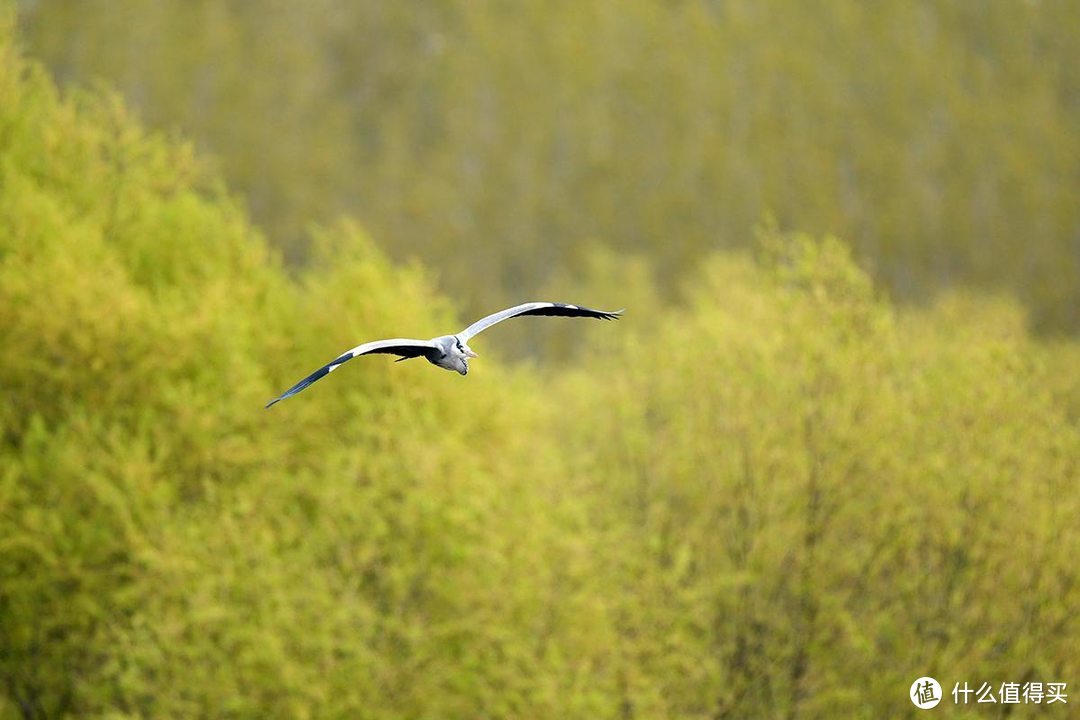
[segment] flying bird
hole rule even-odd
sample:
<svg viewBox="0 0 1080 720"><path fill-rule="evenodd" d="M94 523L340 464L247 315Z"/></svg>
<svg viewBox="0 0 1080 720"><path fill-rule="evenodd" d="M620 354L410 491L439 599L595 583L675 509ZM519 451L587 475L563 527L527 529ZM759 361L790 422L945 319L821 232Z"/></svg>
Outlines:
<svg viewBox="0 0 1080 720"><path fill-rule="evenodd" d="M541 302L529 302L505 309L480 319L455 335L446 335L427 340L397 338L367 342L347 351L301 380L278 397L268 402L266 408L299 393L315 382L332 372L349 360L362 355L377 354L390 354L399 356L398 361L424 356L433 365L465 375L468 373L468 359L479 357L467 344L470 339L487 328L508 319L521 316L542 316L583 317L608 320L618 319L624 310L608 312L563 303Z"/></svg>

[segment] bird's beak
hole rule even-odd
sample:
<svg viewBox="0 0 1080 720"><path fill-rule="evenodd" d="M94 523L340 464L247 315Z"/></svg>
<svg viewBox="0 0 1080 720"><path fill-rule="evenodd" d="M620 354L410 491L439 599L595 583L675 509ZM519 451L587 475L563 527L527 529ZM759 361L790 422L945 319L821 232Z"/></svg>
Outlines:
<svg viewBox="0 0 1080 720"><path fill-rule="evenodd" d="M475 358L479 357L472 349L466 346L463 349L466 356L471 358Z"/></svg>

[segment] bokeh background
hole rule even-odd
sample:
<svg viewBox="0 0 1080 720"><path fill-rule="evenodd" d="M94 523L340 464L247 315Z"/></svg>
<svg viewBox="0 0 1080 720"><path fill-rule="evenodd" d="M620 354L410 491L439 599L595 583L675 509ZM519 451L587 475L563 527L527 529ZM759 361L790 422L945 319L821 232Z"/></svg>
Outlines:
<svg viewBox="0 0 1080 720"><path fill-rule="evenodd" d="M947 689L938 715L962 714L948 694L954 683L1080 682L1080 123L1080 4L1067 0L778 2L773 0L447 0L443 2L132 0L0 0L0 717L687 718L907 717L911 681L931 674ZM344 349L371 337L440 335L498 308L536 298L628 311L618 324L526 318L485 333L467 380L418 362L359 361L269 412L262 403ZM994 706L986 716L1066 717L1071 705Z"/></svg>

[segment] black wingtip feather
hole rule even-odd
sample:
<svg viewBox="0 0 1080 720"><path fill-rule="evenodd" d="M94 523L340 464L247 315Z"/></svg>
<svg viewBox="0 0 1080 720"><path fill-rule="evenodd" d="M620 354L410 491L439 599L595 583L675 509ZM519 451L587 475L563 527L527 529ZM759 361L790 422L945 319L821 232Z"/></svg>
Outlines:
<svg viewBox="0 0 1080 720"><path fill-rule="evenodd" d="M554 316L569 317L585 317L597 319L610 320L618 319L625 309L612 312L592 309L587 307L563 303L552 303L520 313L520 315Z"/></svg>

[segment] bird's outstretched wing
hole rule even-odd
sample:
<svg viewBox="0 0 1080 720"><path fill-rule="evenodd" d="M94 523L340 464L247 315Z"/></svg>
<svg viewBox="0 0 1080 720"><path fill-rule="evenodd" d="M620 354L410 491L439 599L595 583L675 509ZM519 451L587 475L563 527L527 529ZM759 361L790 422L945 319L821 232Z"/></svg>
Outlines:
<svg viewBox="0 0 1080 720"><path fill-rule="evenodd" d="M297 394L335 369L352 358L367 354L392 354L408 358L420 357L436 347L433 342L421 340L396 338L369 342L362 344L344 353L301 380L281 395L267 403L266 409L282 400Z"/></svg>
<svg viewBox="0 0 1080 720"><path fill-rule="evenodd" d="M530 315L572 317L585 317L608 320L618 319L623 310L611 312L596 310L575 305L547 302L532 302L519 305L497 312L479 320L456 335L463 342L467 342L472 337L495 324L514 317Z"/></svg>

